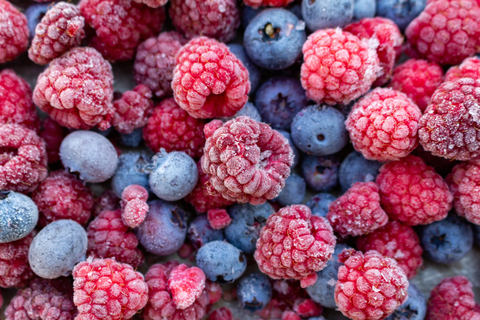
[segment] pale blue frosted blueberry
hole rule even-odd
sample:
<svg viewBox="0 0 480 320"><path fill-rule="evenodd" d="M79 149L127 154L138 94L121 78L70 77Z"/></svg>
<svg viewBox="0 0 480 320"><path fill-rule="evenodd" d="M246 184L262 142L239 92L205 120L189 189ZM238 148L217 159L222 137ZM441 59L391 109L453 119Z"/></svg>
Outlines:
<svg viewBox="0 0 480 320"><path fill-rule="evenodd" d="M0 191L0 243L5 243L15 241L23 238L29 234L35 227L38 221L39 214L37 206L28 196L11 191Z"/></svg>
<svg viewBox="0 0 480 320"><path fill-rule="evenodd" d="M150 162L151 155L146 151L130 151L121 154L119 157L119 161L118 166L113 177L112 176L111 185L112 189L116 195L120 198L124 189L128 186L134 184L140 185L149 191L150 189L148 173L144 169Z"/></svg>

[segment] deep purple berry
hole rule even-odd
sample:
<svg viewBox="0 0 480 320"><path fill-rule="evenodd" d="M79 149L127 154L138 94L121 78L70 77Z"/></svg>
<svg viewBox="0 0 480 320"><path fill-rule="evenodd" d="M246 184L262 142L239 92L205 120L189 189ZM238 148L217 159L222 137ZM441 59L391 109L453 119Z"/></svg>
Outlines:
<svg viewBox="0 0 480 320"><path fill-rule="evenodd" d="M216 230L211 227L206 215L200 215L191 222L187 231L188 238L194 247L197 249L201 247L205 244L211 241L220 240L220 241L224 240L223 230Z"/></svg>
<svg viewBox="0 0 480 320"><path fill-rule="evenodd" d="M312 189L318 192L327 192L338 186L338 175L340 163L338 158L334 155L330 156L319 157L311 156L306 156L303 160L301 166L303 176L308 186Z"/></svg>
<svg viewBox="0 0 480 320"><path fill-rule="evenodd" d="M335 196L329 193L320 193L313 196L312 197L306 204L310 209L312 214L313 215L323 217L327 218L326 217L326 216L329 210L329 204L336 200Z"/></svg>

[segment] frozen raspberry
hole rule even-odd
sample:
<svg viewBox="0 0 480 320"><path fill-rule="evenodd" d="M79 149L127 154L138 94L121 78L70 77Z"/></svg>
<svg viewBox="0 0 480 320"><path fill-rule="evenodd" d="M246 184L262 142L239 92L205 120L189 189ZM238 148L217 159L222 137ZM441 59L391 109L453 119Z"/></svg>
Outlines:
<svg viewBox="0 0 480 320"><path fill-rule="evenodd" d="M112 122L112 124L120 133L127 134L131 133L136 129L144 127L147 123L148 119L152 113L153 109L152 92L147 86L141 84L135 87L133 90L125 92L120 99L116 100L113 104L115 111Z"/></svg>
<svg viewBox="0 0 480 320"><path fill-rule="evenodd" d="M480 59L477 57L466 58L459 66L454 66L450 68L447 72L445 76L445 81L452 81L457 80L463 78L471 78L475 80L480 79Z"/></svg>
<svg viewBox="0 0 480 320"><path fill-rule="evenodd" d="M356 36L338 29L329 29L319 30L310 35L303 46L304 62L301 68L301 83L306 92L308 98L318 103L326 103L332 105L339 103L347 104L365 94L370 88L376 79L379 68L379 61L375 49L366 42L361 40Z"/></svg>
<svg viewBox="0 0 480 320"><path fill-rule="evenodd" d="M289 4L296 0L243 0L243 3L248 6L250 6L256 9L260 7L260 6L281 7L285 7Z"/></svg>
<svg viewBox="0 0 480 320"><path fill-rule="evenodd" d="M363 154L366 159L379 161L398 160L406 156L414 150L418 145L418 135L419 121L422 114L419 108L403 93L387 88L376 88L357 102L353 107L345 123L347 129L353 144L356 150Z"/></svg>
<svg viewBox="0 0 480 320"><path fill-rule="evenodd" d="M8 1L4 0L0 0L0 64L12 60L22 53L27 49L29 42L29 31L26 16L18 10Z"/></svg>
<svg viewBox="0 0 480 320"><path fill-rule="evenodd" d="M245 116L232 119L224 124L219 120L215 120L206 125L204 129L207 140L205 146L205 154L202 158L202 165L203 171L210 175L210 184L226 199L242 203L249 203L255 205L261 204L276 197L285 185L285 180L290 174L290 167L293 162L293 152L286 138L266 124L254 120Z"/></svg>
<svg viewBox="0 0 480 320"><path fill-rule="evenodd" d="M139 185L134 184L127 187L123 190L122 195L122 203L121 201L122 212L121 217L124 224L129 227L132 228L138 227L145 219L146 216L149 209L147 202L148 198L148 191L143 187Z"/></svg>
<svg viewBox="0 0 480 320"><path fill-rule="evenodd" d="M179 107L173 98L165 99L159 104L155 108L152 115L148 120L148 124L144 127L143 136L147 145L153 152L158 153L162 147L168 152L175 151L182 151L194 158L199 158L203 153L203 149L205 142L205 137L203 130L206 122L200 119L196 119L188 114L186 111Z"/></svg>
<svg viewBox="0 0 480 320"><path fill-rule="evenodd" d="M88 255L92 255L99 258L114 258L117 262L126 263L136 268L143 262L144 258L142 252L137 248L138 244L138 240L128 227L123 224L120 209L113 211L104 211L90 223L87 230L88 240Z"/></svg>
<svg viewBox="0 0 480 320"><path fill-rule="evenodd" d="M380 201L383 208L387 213L391 219L400 221L412 226L427 224L444 219L447 215L452 206L453 197L449 190L447 185L440 175L437 174L432 167L426 165L421 158L414 156L408 156L398 161L390 162L385 164L380 168L380 172L376 179L380 192Z"/></svg>
<svg viewBox="0 0 480 320"><path fill-rule="evenodd" d="M157 37L153 37L146 40L138 46L134 66L134 77L136 82L148 86L157 97L162 97L172 95L171 83L173 78L173 72L175 64L175 58L180 48L188 42L182 35L174 31L160 33Z"/></svg>
<svg viewBox="0 0 480 320"><path fill-rule="evenodd" d="M373 41L378 41L378 46L376 50L379 60L379 65L381 69L375 82L374 83L375 86L381 86L388 82L392 74L396 58L396 56L401 54L401 50L403 39L401 32L394 22L389 19L378 17L373 18L365 18L359 21L346 26L343 30L351 33L362 39Z"/></svg>
<svg viewBox="0 0 480 320"><path fill-rule="evenodd" d="M476 0L441 0L439 1L429 1L423 12L411 22L405 31L409 46L410 54L434 62L441 64L449 64L453 65L461 63L464 59L478 52L480 44L479 40L480 36L480 7Z"/></svg>
<svg viewBox="0 0 480 320"><path fill-rule="evenodd" d="M228 226L232 221L231 217L230 217L225 209L209 209L207 213L208 222L213 229L220 230Z"/></svg>
<svg viewBox="0 0 480 320"><path fill-rule="evenodd" d="M284 311L282 315L281 320L301 320L301 317L293 311Z"/></svg>
<svg viewBox="0 0 480 320"><path fill-rule="evenodd" d="M108 129L114 112L112 103L113 95L113 76L111 66L94 48L77 48L72 49L62 56L53 60L45 71L39 75L37 83L33 93L33 101L40 109L48 114L61 125L71 129L89 129L94 126L98 126L102 130Z"/></svg>
<svg viewBox="0 0 480 320"><path fill-rule="evenodd" d="M357 245L358 249L364 252L375 250L385 257L393 258L404 271L409 279L415 277L419 268L421 267L423 263L422 256L423 250L420 244L420 240L414 230L409 226L397 221L390 221L387 225L357 239Z"/></svg>
<svg viewBox="0 0 480 320"><path fill-rule="evenodd" d="M173 301L178 309L184 310L189 307L198 299L205 289L205 282L206 278L204 273L199 267L192 267L190 268L183 263L172 270L169 276L167 285Z"/></svg>
<svg viewBox="0 0 480 320"><path fill-rule="evenodd" d="M61 143L65 137L69 134L69 130L66 128L61 126L55 121L48 116L43 123L43 128L38 135L45 141L48 158L48 163L51 164L56 162L60 160L59 151Z"/></svg>
<svg viewBox="0 0 480 320"><path fill-rule="evenodd" d="M190 39L198 35L214 38L226 43L232 41L235 37L236 31L240 24L240 13L235 0L212 0L208 1L200 0L171 0L169 14L176 29L183 33L186 37Z"/></svg>
<svg viewBox="0 0 480 320"><path fill-rule="evenodd" d="M316 317L322 314L322 306L317 303L311 299L308 299L304 298L302 299L297 299L294 304L293 307L294 312L300 316L301 317L305 318Z"/></svg>
<svg viewBox="0 0 480 320"><path fill-rule="evenodd" d="M384 210L380 207L379 187L373 182L357 182L346 191L346 193L330 204L327 218L334 230L342 236L352 235L357 236L369 233L385 225L388 221L388 217Z"/></svg>
<svg viewBox="0 0 480 320"><path fill-rule="evenodd" d="M282 209L268 218L266 226L262 228L256 247L254 257L261 271L274 279L293 279L300 280L303 288L314 284L317 279L317 272L324 268L332 256L336 240L332 229L327 220L322 217L312 216L309 208L304 205L291 205Z"/></svg>
<svg viewBox="0 0 480 320"><path fill-rule="evenodd" d="M9 190L18 192L29 193L36 189L39 183L45 179L48 173L47 168L47 157L45 143L35 132L17 124L0 125L0 190Z"/></svg>
<svg viewBox="0 0 480 320"><path fill-rule="evenodd" d="M247 102L250 89L249 73L243 64L235 55L231 53L226 45L205 37L200 37L192 40L183 47L177 54L172 86L176 102L193 117L200 118L230 117L237 113Z"/></svg>
<svg viewBox="0 0 480 320"><path fill-rule="evenodd" d="M45 65L55 58L60 56L72 48L78 46L85 36L84 25L84 19L80 14L78 7L72 3L59 2L48 10L40 22L36 27L35 34L28 52L29 58L34 62L41 65Z"/></svg>
<svg viewBox="0 0 480 320"><path fill-rule="evenodd" d="M28 261L28 251L31 243L37 231L32 231L29 235L19 240L0 244L0 287L4 288L19 287L24 287L33 276L33 274Z"/></svg>
<svg viewBox="0 0 480 320"><path fill-rule="evenodd" d="M169 1L167 0L134 0L135 2L142 3L152 8L156 8L162 6L163 6Z"/></svg>
<svg viewBox="0 0 480 320"><path fill-rule="evenodd" d="M177 253L180 258L185 259L194 258L195 250L195 248L190 243L186 242L184 242L180 248L181 249L178 249Z"/></svg>
<svg viewBox="0 0 480 320"><path fill-rule="evenodd" d="M40 122L35 109L32 99L32 92L30 87L26 81L17 75L13 70L5 69L0 72L0 124L7 124L16 123L33 130L37 131L40 127Z"/></svg>
<svg viewBox="0 0 480 320"><path fill-rule="evenodd" d="M95 217L99 215L104 211L114 211L120 208L120 202L121 200L117 197L113 191L114 190L106 190L100 197L96 198L94 202L93 215Z"/></svg>
<svg viewBox="0 0 480 320"><path fill-rule="evenodd" d="M211 312L211 313L208 318L208 320L233 320L233 316L231 311L230 309L226 307L222 307Z"/></svg>
<svg viewBox="0 0 480 320"><path fill-rule="evenodd" d="M218 283L207 280L206 282L205 289L208 294L209 298L209 305L212 305L219 301L222 297L222 288Z"/></svg>
<svg viewBox="0 0 480 320"><path fill-rule="evenodd" d="M159 33L165 19L165 9L161 7L153 9L143 4L138 3L131 0L81 0L79 4L80 11L87 24L95 30L96 34L90 42L90 45L96 49L109 61L125 61L133 58L137 47L142 41Z"/></svg>
<svg viewBox="0 0 480 320"><path fill-rule="evenodd" d="M51 172L32 194L31 197L37 206L41 214L39 221L40 225L44 226L54 221L61 219L71 219L85 226L91 216L91 212L94 204L94 200L92 192L85 186L83 182L74 175L62 170Z"/></svg>
<svg viewBox="0 0 480 320"><path fill-rule="evenodd" d="M147 304L149 290L142 274L135 271L130 265L117 262L111 259L88 259L87 261L81 262L75 266L73 270L74 284L74 302L78 309L79 315L74 319L79 320L93 320L104 319L107 315L113 319L130 319Z"/></svg>
<svg viewBox="0 0 480 320"><path fill-rule="evenodd" d="M437 63L424 60L409 59L406 62L395 67L389 86L395 90L402 92L414 102L420 109L423 112L426 108L434 92L443 81L443 70Z"/></svg>

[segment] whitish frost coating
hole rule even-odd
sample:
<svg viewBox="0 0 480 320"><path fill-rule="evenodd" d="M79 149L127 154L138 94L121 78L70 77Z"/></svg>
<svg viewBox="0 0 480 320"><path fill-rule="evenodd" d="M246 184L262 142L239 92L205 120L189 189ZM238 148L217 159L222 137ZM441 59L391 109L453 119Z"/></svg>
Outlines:
<svg viewBox="0 0 480 320"><path fill-rule="evenodd" d="M1 191L0 194L0 243L5 243L15 241L23 238L29 234L36 226L38 219L38 209L34 202L27 196L17 192L9 191L5 192Z"/></svg>

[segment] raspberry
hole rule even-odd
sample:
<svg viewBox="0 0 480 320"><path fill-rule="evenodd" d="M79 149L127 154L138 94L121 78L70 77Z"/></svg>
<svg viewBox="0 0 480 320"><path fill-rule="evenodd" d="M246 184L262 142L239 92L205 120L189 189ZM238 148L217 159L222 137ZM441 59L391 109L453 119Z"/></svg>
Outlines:
<svg viewBox="0 0 480 320"><path fill-rule="evenodd" d="M74 302L78 309L79 315L74 319L79 320L91 320L102 319L108 316L114 319L130 319L140 310L146 305L148 298L148 288L143 276L141 273L135 271L130 265L119 263L111 259L88 259L87 261L81 262L75 266L73 270L74 284Z"/></svg>
<svg viewBox="0 0 480 320"><path fill-rule="evenodd" d="M7 190L26 193L31 192L37 188L38 184L46 178L47 174L47 157L45 143L35 132L17 124L0 125L0 190Z"/></svg>
<svg viewBox="0 0 480 320"><path fill-rule="evenodd" d="M192 267L190 268L184 264L181 264L173 269L170 273L167 284L173 300L177 308L183 310L189 307L198 299L205 289L205 282L206 278L204 273L199 267Z"/></svg>
<svg viewBox="0 0 480 320"><path fill-rule="evenodd" d="M26 16L18 10L9 2L5 0L0 0L0 64L14 59L27 49L29 41L29 31Z"/></svg>
<svg viewBox="0 0 480 320"><path fill-rule="evenodd" d="M443 70L437 63L424 60L409 59L404 63L396 66L393 73L389 86L395 90L402 92L414 102L420 109L423 112L426 108L434 92L443 81Z"/></svg>
<svg viewBox="0 0 480 320"><path fill-rule="evenodd" d="M230 309L226 307L223 307L215 310L209 315L208 320L233 320L233 316L231 311Z"/></svg>
<svg viewBox="0 0 480 320"><path fill-rule="evenodd" d="M32 99L32 92L30 87L26 81L17 75L13 70L5 69L0 72L0 124L7 124L16 123L33 130L38 131L40 124Z"/></svg>
<svg viewBox="0 0 480 320"><path fill-rule="evenodd" d="M157 37L153 37L146 40L138 46L133 70L135 81L140 84L143 84L149 87L157 97L169 96L173 93L171 85L175 63L175 56L181 48L188 41L182 35L174 31L160 33Z"/></svg>
<svg viewBox="0 0 480 320"><path fill-rule="evenodd" d="M156 8L162 6L163 6L169 1L167 0L133 0L138 3L142 3L152 8Z"/></svg>
<svg viewBox="0 0 480 320"><path fill-rule="evenodd" d="M205 289L208 294L209 298L209 305L212 305L219 301L222 297L222 288L218 283L207 280L206 282Z"/></svg>
<svg viewBox="0 0 480 320"><path fill-rule="evenodd" d="M330 204L327 218L334 230L342 236L352 235L357 236L369 233L387 224L388 220L388 216L380 206L379 187L373 182L357 182L348 189L346 193Z"/></svg>
<svg viewBox="0 0 480 320"><path fill-rule="evenodd" d="M432 62L436 62L443 65L448 64L454 65L460 63L466 58L475 54L480 48L480 8L476 0L441 0L439 1L429 1L423 12L411 22L405 31L411 55L426 59Z"/></svg>
<svg viewBox="0 0 480 320"><path fill-rule="evenodd" d="M23 238L16 241L0 244L0 287L4 288L19 287L24 287L33 276L33 274L28 261L28 251L31 243L36 234L35 230Z"/></svg>
<svg viewBox="0 0 480 320"><path fill-rule="evenodd" d="M256 9L260 7L261 6L282 7L286 7L287 5L291 3L296 0L243 0L243 3L248 6L250 6Z"/></svg>
<svg viewBox="0 0 480 320"><path fill-rule="evenodd" d="M46 149L48 157L48 163L51 164L56 162L60 160L59 151L61 143L68 134L69 130L61 126L55 121L48 116L43 123L43 128L38 135L45 141L46 145Z"/></svg>
<svg viewBox="0 0 480 320"><path fill-rule="evenodd" d="M173 98L165 99L156 106L144 129L143 134L144 139L147 145L153 152L158 153L162 147L168 152L175 151L182 151L194 158L199 158L203 153L203 147L205 143L205 137L203 130L206 122L200 119L196 119L188 114L187 112L178 106Z"/></svg>
<svg viewBox="0 0 480 320"><path fill-rule="evenodd" d="M320 316L322 312L322 306L317 303L311 299L308 299L304 298L302 299L297 299L294 304L293 307L294 312L301 317L307 318Z"/></svg>
<svg viewBox="0 0 480 320"><path fill-rule="evenodd" d="M420 158L415 156L408 156L399 161L391 162L384 164L380 169L376 181L380 191L380 201L383 208L387 213L391 219L400 221L412 226L427 224L444 219L447 215L452 206L453 197L449 190L447 185L440 175L437 174L432 167L426 165L424 161Z"/></svg>
<svg viewBox="0 0 480 320"><path fill-rule="evenodd" d="M135 54L135 50L142 41L159 33L165 19L165 9L162 7L153 9L143 4L138 3L131 0L81 0L79 4L80 11L87 24L95 30L96 34L91 40L90 45L97 50L109 61L124 61L132 59Z"/></svg>
<svg viewBox="0 0 480 320"><path fill-rule="evenodd" d="M396 260L398 264L405 272L409 279L413 278L417 273L418 269L422 266L423 262L422 257L423 250L420 244L420 240L414 230L409 226L397 221L392 221L382 227L367 235L362 236L357 239L357 245L358 249L364 252L375 250L385 257L388 257Z"/></svg>
<svg viewBox="0 0 480 320"><path fill-rule="evenodd" d="M231 217L230 217L225 209L209 209L207 213L208 222L213 229L220 230L228 226L232 221Z"/></svg>
<svg viewBox="0 0 480 320"><path fill-rule="evenodd" d="M60 219L70 219L75 221L82 225L86 225L91 216L91 212L94 204L94 200L92 192L74 175L62 170L51 172L32 194L31 197L37 206L41 215L39 220L41 227Z"/></svg>
<svg viewBox="0 0 480 320"><path fill-rule="evenodd" d="M112 190L107 190L99 197L95 199L93 210L93 216L95 217L99 215L104 211L112 211L116 210L121 207L120 206L120 200L115 194Z"/></svg>
<svg viewBox="0 0 480 320"><path fill-rule="evenodd" d="M284 311L282 314L281 320L301 320L301 317L293 311Z"/></svg>
<svg viewBox="0 0 480 320"><path fill-rule="evenodd" d="M398 265L394 259L383 256L374 250L369 251L364 254L351 249L344 251L340 254L339 260L345 264L338 269L338 279L335 289L335 301L340 311L347 317L354 320L377 320L385 318L404 302L406 301L408 296L407 289L409 284L405 272Z"/></svg>
<svg viewBox="0 0 480 320"><path fill-rule="evenodd" d="M138 244L138 240L128 227L123 224L120 209L113 211L104 211L90 223L87 230L88 240L88 255L92 255L99 258L113 258L119 262L128 264L135 268L139 266L143 262L144 258L142 252L137 248Z"/></svg>
<svg viewBox="0 0 480 320"><path fill-rule="evenodd" d="M111 66L94 48L77 48L72 49L62 56L53 60L45 71L39 75L37 83L33 93L33 101L40 109L48 114L61 125L71 129L89 129L94 126L98 126L102 130L108 129L114 112L112 103L113 95L113 76Z"/></svg>
<svg viewBox="0 0 480 320"><path fill-rule="evenodd" d="M204 150L205 154L202 158L202 165L203 171L210 175L210 183L225 199L242 203L249 203L255 205L261 204L278 196L285 184L285 180L290 174L290 168L293 162L293 152L286 138L266 124L254 120L245 116L241 116L228 121L224 124L219 120L214 120L205 126L204 131L207 139Z"/></svg>
<svg viewBox="0 0 480 320"><path fill-rule="evenodd" d="M343 30L351 33L361 39L378 41L379 44L376 50L379 60L379 65L381 70L374 84L376 86L384 85L391 77L397 55L401 55L401 50L403 39L401 32L395 23L389 19L378 17L373 18L365 18L357 22L346 26Z"/></svg>
<svg viewBox="0 0 480 320"><path fill-rule="evenodd" d="M292 279L301 280L301 286L304 288L315 283L317 276L316 272L325 268L333 253L336 241L333 231L327 220L322 217L312 216L309 208L304 205L292 205L281 209L276 213L271 215L267 220L266 226L262 228L256 247L254 257L261 271L274 279Z"/></svg>
<svg viewBox="0 0 480 320"><path fill-rule="evenodd" d="M148 191L143 187L139 185L134 184L127 187L123 190L122 195L122 203L121 201L122 212L121 216L123 223L127 226L131 228L136 228L144 221L148 211L149 207L147 203L148 197Z"/></svg>
<svg viewBox="0 0 480 320"><path fill-rule="evenodd" d="M447 72L445 76L445 82L457 80L461 78L471 78L475 80L480 79L480 59L476 57L470 57L472 58L467 58L458 66L454 66L450 68Z"/></svg>
<svg viewBox="0 0 480 320"><path fill-rule="evenodd" d="M241 109L247 101L250 88L249 74L241 61L231 53L226 45L205 37L200 37L192 40L179 50L177 55L172 84L175 99L179 106L188 112L192 117L201 118L231 117Z"/></svg>
<svg viewBox="0 0 480 320"><path fill-rule="evenodd" d="M127 134L131 133L136 129L144 127L147 123L148 119L152 113L153 109L152 92L147 86L141 84L135 87L133 90L125 92L120 99L116 100L113 104L115 111L112 122L112 124L120 133Z"/></svg>
<svg viewBox="0 0 480 320"><path fill-rule="evenodd" d="M379 68L379 61L375 48L371 47L368 43L349 33L338 28L318 30L309 36L303 47L304 61L301 68L301 82L308 98L318 103L325 103L331 105L339 103L347 104L365 94L370 88L376 79L376 75Z"/></svg>
<svg viewBox="0 0 480 320"><path fill-rule="evenodd" d="M208 1L200 0L192 0L188 1L180 0L172 0L169 11L172 22L176 29L183 33L189 39L193 38L198 35L202 35L207 37L214 38L226 43L232 41L235 37L236 31L240 24L240 12L237 6L236 0L212 0Z"/></svg>
<svg viewBox="0 0 480 320"><path fill-rule="evenodd" d="M419 108L403 93L387 88L376 88L357 102L353 107L345 123L347 129L355 149L363 154L366 159L379 161L398 160L406 156L414 150L418 145L418 134L419 121L422 114Z"/></svg>
<svg viewBox="0 0 480 320"><path fill-rule="evenodd" d="M84 19L81 15L77 6L69 3L59 2L47 11L40 22L36 27L35 34L28 52L29 58L34 62L41 65L45 65L55 58L60 56L72 48L80 45L81 41L85 37L84 24Z"/></svg>

